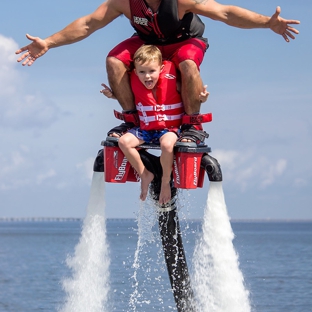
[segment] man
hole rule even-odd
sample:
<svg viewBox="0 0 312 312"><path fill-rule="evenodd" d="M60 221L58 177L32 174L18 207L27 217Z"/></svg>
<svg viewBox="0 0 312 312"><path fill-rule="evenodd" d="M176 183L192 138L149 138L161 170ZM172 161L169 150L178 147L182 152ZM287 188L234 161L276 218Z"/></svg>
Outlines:
<svg viewBox="0 0 312 312"><path fill-rule="evenodd" d="M290 24L297 24L301 22L294 20L286 20L280 17L280 10L279 6L271 17L262 15L236 6L220 4L213 0L108 0L103 3L92 13L76 20L60 31L43 40L37 37L26 35L32 43L18 50L16 54L26 52L17 60L24 65L31 66L35 60L45 54L49 49L83 40L97 30L104 27L121 15L127 16L138 33L138 38L144 43L155 44L167 50L171 48L173 44L178 44L178 49L185 49L179 58L174 62L181 74L181 94L186 114L183 118L182 136L197 143L204 140L206 135L202 130L201 122L205 122L205 115L199 115L201 102L198 96L203 88L203 86L199 72L199 67L208 45L202 37L204 24L200 20L198 15L204 16L214 20L223 22L231 26L248 29L253 28L269 28L276 33L282 36L287 43L291 39L295 39L294 34L300 33ZM134 125L130 122L135 122L134 114L135 108L133 96L130 86L128 73L130 69L131 54L124 57L125 43L122 43L110 52L107 61L108 79L112 90L124 111L119 117L127 122L109 133L117 131L123 132ZM190 48L185 48L185 42L190 41L191 51L195 51L193 56L185 55ZM170 51L169 59L174 58L177 53ZM163 16L161 22L157 22L158 15ZM139 12L143 11L143 17L137 16ZM136 51L138 41L132 51ZM168 9L170 14L165 14ZM165 29L163 23L167 24Z"/></svg>

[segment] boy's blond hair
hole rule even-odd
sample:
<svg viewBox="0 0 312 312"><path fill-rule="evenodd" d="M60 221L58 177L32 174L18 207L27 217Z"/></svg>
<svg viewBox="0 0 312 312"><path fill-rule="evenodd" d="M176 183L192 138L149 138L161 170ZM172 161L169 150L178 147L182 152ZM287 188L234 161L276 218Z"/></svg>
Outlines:
<svg viewBox="0 0 312 312"><path fill-rule="evenodd" d="M136 62L142 64L149 63L152 61L156 61L160 64L158 65L162 65L162 55L160 50L154 45L142 45L135 53L133 59L135 65Z"/></svg>

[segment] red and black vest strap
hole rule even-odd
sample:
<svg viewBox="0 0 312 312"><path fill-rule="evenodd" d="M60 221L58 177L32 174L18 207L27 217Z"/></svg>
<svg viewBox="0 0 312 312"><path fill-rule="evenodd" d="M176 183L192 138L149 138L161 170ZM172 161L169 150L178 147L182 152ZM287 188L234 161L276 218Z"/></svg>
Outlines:
<svg viewBox="0 0 312 312"><path fill-rule="evenodd" d="M114 114L116 118L125 122L132 122L135 126L139 126L140 122L139 117L137 111L136 113L130 112L132 113L121 113L115 110L114 109Z"/></svg>
<svg viewBox="0 0 312 312"><path fill-rule="evenodd" d="M188 115L186 114L182 116L182 124L190 124L194 125L204 123L213 121L212 120L212 113L208 113L204 114L200 114Z"/></svg>

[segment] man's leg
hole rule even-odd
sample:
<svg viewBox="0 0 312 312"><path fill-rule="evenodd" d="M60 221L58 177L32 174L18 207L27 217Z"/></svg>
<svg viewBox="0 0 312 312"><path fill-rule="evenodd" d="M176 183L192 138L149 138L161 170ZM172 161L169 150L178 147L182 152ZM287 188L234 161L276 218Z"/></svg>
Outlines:
<svg viewBox="0 0 312 312"><path fill-rule="evenodd" d="M194 142L197 144L203 143L208 134L204 132L201 123L210 121L209 116L203 115L198 115L201 107L200 94L204 89L202 80L199 71L199 67L203 59L207 46L205 42L195 38L192 38L177 44L173 44L166 48L166 52L169 53L174 49L176 49L170 58L181 72L181 95L186 115L182 116L181 137L178 141L185 142Z"/></svg>
<svg viewBox="0 0 312 312"><path fill-rule="evenodd" d="M195 62L191 60L185 60L179 64L179 68L181 75L181 91L182 101L184 105L185 113L189 115L195 114L200 112L200 108L201 104L199 96L203 89L203 83L199 71Z"/></svg>
<svg viewBox="0 0 312 312"><path fill-rule="evenodd" d="M177 135L173 132L168 132L162 136L159 140L161 149L160 163L161 163L163 173L162 178L161 185L161 189L159 197L159 204L165 204L171 200L171 189L170 185L172 169L173 161L173 156L174 158L173 152L174 146L177 140Z"/></svg>
<svg viewBox="0 0 312 312"><path fill-rule="evenodd" d="M130 85L128 70L123 62L114 57L107 57L106 63L107 73L109 84L114 94L121 106L123 110L128 111L135 110L134 97Z"/></svg>
<svg viewBox="0 0 312 312"><path fill-rule="evenodd" d="M199 114L201 105L200 94L203 89L203 85L198 68L195 62L191 60L185 60L179 64L179 68L181 73L181 91L182 101L184 105L185 113L190 116L183 116L181 130L182 134L179 141L184 142L195 142L198 144L204 141L209 135L204 131L200 122L188 123L187 118L192 118Z"/></svg>
<svg viewBox="0 0 312 312"><path fill-rule="evenodd" d="M106 60L107 73L110 86L114 94L121 106L123 110L122 114L114 114L118 119L122 119L124 123L112 129L108 133L108 135L119 137L129 129L138 124L138 119L135 108L134 99L130 84L128 72L131 68L133 54L144 42L137 37L132 37L122 42L113 48L109 53Z"/></svg>
<svg viewBox="0 0 312 312"><path fill-rule="evenodd" d="M154 174L146 169L141 159L140 155L135 147L145 142L131 133L126 133L119 139L118 143L120 148L130 163L138 173L141 179L141 191L140 198L143 202L145 200L148 192L149 185L154 178Z"/></svg>

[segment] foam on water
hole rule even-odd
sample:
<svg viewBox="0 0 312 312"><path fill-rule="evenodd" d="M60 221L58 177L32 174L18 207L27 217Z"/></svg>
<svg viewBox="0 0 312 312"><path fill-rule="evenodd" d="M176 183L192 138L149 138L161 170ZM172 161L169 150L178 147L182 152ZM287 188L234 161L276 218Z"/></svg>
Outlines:
<svg viewBox="0 0 312 312"><path fill-rule="evenodd" d="M109 286L109 251L106 236L105 211L105 203L104 199L105 191L105 185L103 177L103 173L94 172L91 186L90 197L87 209L87 213L84 220L80 239L78 244L76 245L74 255L67 258L66 262L72 273L72 277L64 280L63 285L67 295L65 303L60 312L109 312L108 302Z"/></svg>
<svg viewBox="0 0 312 312"><path fill-rule="evenodd" d="M249 292L245 288L243 275L239 268L238 256L232 243L234 236L227 211L221 182L210 182L208 194L208 198L203 220L201 237L197 240L193 257L194 274L193 279L193 285L196 297L197 305L197 310L203 312L248 312L251 310L249 300Z"/></svg>

